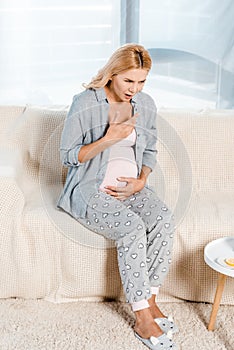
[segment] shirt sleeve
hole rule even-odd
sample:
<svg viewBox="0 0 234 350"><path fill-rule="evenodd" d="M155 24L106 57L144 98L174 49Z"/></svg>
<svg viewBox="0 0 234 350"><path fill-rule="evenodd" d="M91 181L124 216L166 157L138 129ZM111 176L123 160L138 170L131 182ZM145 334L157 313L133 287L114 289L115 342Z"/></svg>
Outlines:
<svg viewBox="0 0 234 350"><path fill-rule="evenodd" d="M62 164L68 167L75 167L79 166L83 164L78 161L78 155L81 148L83 144L85 133L84 129L85 125L82 121L82 113L79 104L79 100L77 96L74 96L72 104L66 118L61 138L60 151L60 155Z"/></svg>
<svg viewBox="0 0 234 350"><path fill-rule="evenodd" d="M157 153L156 146L157 137L156 120L157 111L156 106L150 113L150 119L149 117L150 123L148 131L147 129L146 140L146 146L143 153L143 158L142 165L144 165L150 168L153 170L155 166L156 162L156 157Z"/></svg>

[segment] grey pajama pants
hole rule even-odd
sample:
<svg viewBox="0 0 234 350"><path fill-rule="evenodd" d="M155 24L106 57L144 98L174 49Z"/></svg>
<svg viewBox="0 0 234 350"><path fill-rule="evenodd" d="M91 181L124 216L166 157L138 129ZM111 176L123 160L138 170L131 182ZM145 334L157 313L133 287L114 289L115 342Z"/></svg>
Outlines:
<svg viewBox="0 0 234 350"><path fill-rule="evenodd" d="M171 258L174 228L173 216L167 207L160 200L152 190L145 187L142 191L136 193L125 200L121 201L103 192L99 191L92 196L88 206L86 217L85 219L79 219L79 222L91 230L100 234L109 239L114 240L117 248L119 270L127 302L133 303L148 299L152 296L151 287L160 287L165 279L171 262Z"/></svg>

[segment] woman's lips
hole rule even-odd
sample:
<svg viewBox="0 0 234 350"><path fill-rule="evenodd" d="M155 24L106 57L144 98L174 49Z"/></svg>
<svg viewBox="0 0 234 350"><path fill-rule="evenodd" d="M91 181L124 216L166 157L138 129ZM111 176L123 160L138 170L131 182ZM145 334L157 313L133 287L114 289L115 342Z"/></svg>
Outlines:
<svg viewBox="0 0 234 350"><path fill-rule="evenodd" d="M128 99L131 99L132 97L133 96L125 93L125 97Z"/></svg>

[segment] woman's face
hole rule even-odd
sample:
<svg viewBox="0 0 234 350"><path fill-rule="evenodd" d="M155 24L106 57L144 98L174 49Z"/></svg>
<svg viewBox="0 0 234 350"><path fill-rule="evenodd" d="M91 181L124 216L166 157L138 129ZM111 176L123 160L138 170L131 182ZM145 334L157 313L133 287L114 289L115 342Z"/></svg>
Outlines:
<svg viewBox="0 0 234 350"><path fill-rule="evenodd" d="M135 94L142 90L147 77L148 71L144 69L132 69L124 72L120 74L113 76L111 82L107 88L106 86L107 96L109 102L129 102Z"/></svg>

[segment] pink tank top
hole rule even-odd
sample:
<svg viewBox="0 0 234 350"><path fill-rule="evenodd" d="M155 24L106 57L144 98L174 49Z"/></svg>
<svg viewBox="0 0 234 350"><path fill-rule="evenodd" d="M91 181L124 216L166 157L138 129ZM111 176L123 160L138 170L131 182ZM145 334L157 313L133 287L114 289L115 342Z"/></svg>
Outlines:
<svg viewBox="0 0 234 350"><path fill-rule="evenodd" d="M116 143L110 147L110 151L109 158L105 175L104 179L100 186L100 190L104 190L104 187L108 185L113 186L124 187L126 184L126 182L121 182L116 179L119 177L130 177L137 178L137 167L134 150L132 146L134 146L136 141L136 132L134 128L132 133L125 138Z"/></svg>

